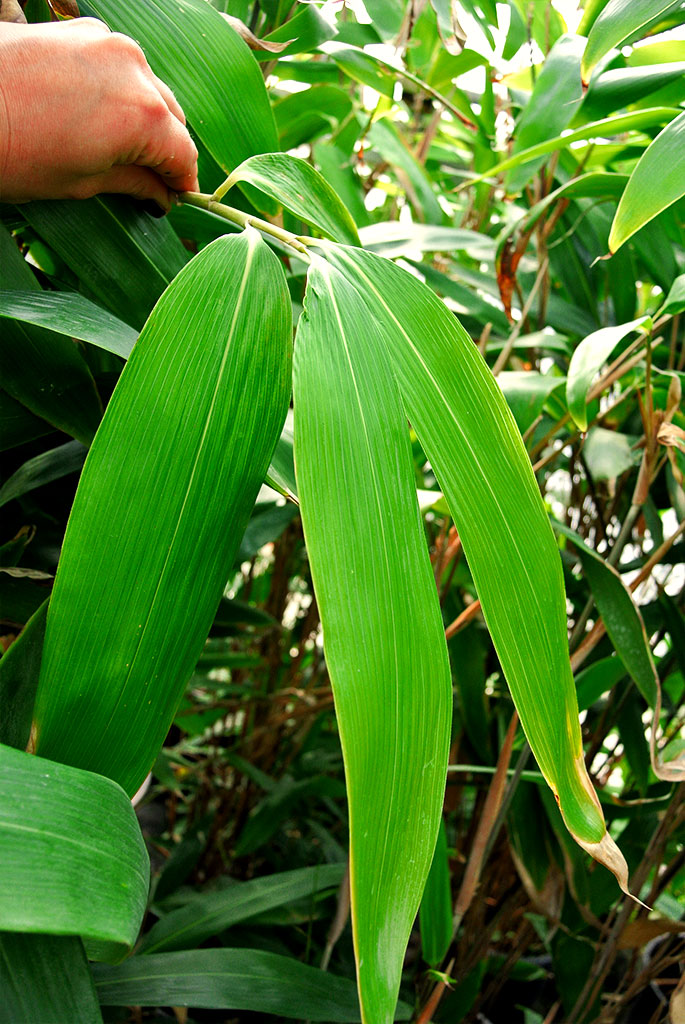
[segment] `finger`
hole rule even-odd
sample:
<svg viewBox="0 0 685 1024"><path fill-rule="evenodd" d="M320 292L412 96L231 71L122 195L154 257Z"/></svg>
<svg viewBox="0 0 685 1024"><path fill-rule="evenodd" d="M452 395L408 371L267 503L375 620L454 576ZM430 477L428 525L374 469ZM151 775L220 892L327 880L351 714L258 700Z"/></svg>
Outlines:
<svg viewBox="0 0 685 1024"><path fill-rule="evenodd" d="M152 75L155 85L162 96L171 113L180 121L182 125L186 126L186 118L182 109L170 87L161 79L157 75Z"/></svg>
<svg viewBox="0 0 685 1024"><path fill-rule="evenodd" d="M138 165L149 168L162 178L170 189L177 191L195 191L199 189L197 177L197 150L186 128L167 111L166 116L157 118L148 137L145 147L134 162Z"/></svg>
<svg viewBox="0 0 685 1024"><path fill-rule="evenodd" d="M127 166L115 166L107 171L83 179L72 192L73 198L86 198L103 193L126 194L141 200L152 200L167 214L171 208L171 195L165 183L152 171L144 167L129 165Z"/></svg>

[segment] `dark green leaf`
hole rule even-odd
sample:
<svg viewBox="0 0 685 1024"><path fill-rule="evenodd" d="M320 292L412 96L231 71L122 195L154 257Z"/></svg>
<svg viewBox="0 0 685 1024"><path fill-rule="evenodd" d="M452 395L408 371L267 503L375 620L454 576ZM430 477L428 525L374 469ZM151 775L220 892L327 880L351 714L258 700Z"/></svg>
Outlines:
<svg viewBox="0 0 685 1024"><path fill-rule="evenodd" d="M68 527L49 611L42 670L36 704L37 752L117 778L132 795L152 766L207 635L285 415L289 399L291 335L290 303L280 262L251 228L240 235L223 237L204 249L173 282L158 304L122 374L82 474ZM203 339L202 345L189 344L189 337Z"/></svg>

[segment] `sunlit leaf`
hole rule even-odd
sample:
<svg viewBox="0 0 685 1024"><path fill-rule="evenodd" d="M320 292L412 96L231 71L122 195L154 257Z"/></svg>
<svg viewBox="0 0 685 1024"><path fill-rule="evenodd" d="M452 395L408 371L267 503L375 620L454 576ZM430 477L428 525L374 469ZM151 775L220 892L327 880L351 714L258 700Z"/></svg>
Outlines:
<svg viewBox="0 0 685 1024"><path fill-rule="evenodd" d="M339 272L316 258L309 274L305 307L297 333L294 382L295 461L305 537L324 631L324 649L333 687L344 759L350 816L350 870L353 926L363 1020L369 1024L387 1024L393 1017L405 949L432 859L445 786L451 693L446 647L437 596L419 516L407 426L396 386L387 366L369 307Z"/></svg>
<svg viewBox="0 0 685 1024"><path fill-rule="evenodd" d="M613 48L661 14L676 6L673 0L610 0L597 16L590 29L582 63L583 82L587 82L593 69L600 59Z"/></svg>
<svg viewBox="0 0 685 1024"><path fill-rule="evenodd" d="M324 236L337 241L359 244L357 229L349 213L336 193L320 174L306 161L284 154L266 154L250 158L235 169L226 181L215 194L219 199L237 182L248 182L321 231Z"/></svg>
<svg viewBox="0 0 685 1024"><path fill-rule="evenodd" d="M652 142L639 161L625 188L613 221L609 238L609 249L614 252L642 227L685 194L685 110L667 125Z"/></svg>
<svg viewBox="0 0 685 1024"><path fill-rule="evenodd" d="M600 806L585 770L576 698L567 649L565 596L558 552L530 463L512 416L490 372L469 337L437 297L403 269L366 251L321 244L327 256L366 295L368 307L382 334L387 357L397 377L406 413L414 428L448 502L480 597L483 612L525 731L541 769L558 800L567 827L581 846L612 869L623 888L628 883L625 862L605 828Z"/></svg>
<svg viewBox="0 0 685 1024"><path fill-rule="evenodd" d="M633 321L610 327L601 328L583 339L574 351L569 367L566 386L566 394L569 411L574 421L581 430L587 430L587 393L597 373L609 357L616 346L627 334L647 323L649 317L641 317Z"/></svg>

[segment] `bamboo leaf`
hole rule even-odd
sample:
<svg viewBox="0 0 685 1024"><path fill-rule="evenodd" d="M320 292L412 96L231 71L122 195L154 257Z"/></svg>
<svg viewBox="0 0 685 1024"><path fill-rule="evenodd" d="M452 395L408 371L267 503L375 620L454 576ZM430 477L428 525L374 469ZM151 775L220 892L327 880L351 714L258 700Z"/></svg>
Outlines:
<svg viewBox="0 0 685 1024"><path fill-rule="evenodd" d="M470 179L468 185L474 185L486 179L492 179L502 172L517 167L526 162L555 151L567 148L574 142L617 135L632 129L638 130L667 122L679 113L678 108L664 107L656 107L616 115L596 121L537 144L496 164L486 172Z"/></svg>
<svg viewBox="0 0 685 1024"><path fill-rule="evenodd" d="M30 323L73 338L88 342L124 358L128 357L137 338L137 332L130 326L78 293L66 293L42 291L23 292L9 291L0 291L0 317L7 317Z"/></svg>
<svg viewBox="0 0 685 1024"><path fill-rule="evenodd" d="M523 726L541 770L559 802L566 826L580 845L614 872L622 888L627 886L627 866L605 827L599 802L585 770L576 698L567 647L565 600L560 559L532 469L510 410L479 352L454 317L432 292L401 268L368 252L320 243L326 254L367 297L369 313L382 333L386 355L396 375L408 417L431 464L457 527L482 605L482 609Z"/></svg>
<svg viewBox="0 0 685 1024"><path fill-rule="evenodd" d="M304 312L297 333L294 382L295 461L304 532L324 633L324 648L332 683L344 757L350 816L350 866L352 917L363 1021L384 1024L392 1020L406 946L432 859L444 793L451 707L451 685L439 604L419 516L406 420L376 332L375 315L341 274L316 256L309 273Z"/></svg>
<svg viewBox="0 0 685 1024"><path fill-rule="evenodd" d="M192 949L230 927L264 912L287 904L302 897L309 897L323 890L340 884L345 873L345 864L329 864L286 872L232 885L226 890L194 893L181 907L163 916L144 937L139 952L148 954L181 949Z"/></svg>
<svg viewBox="0 0 685 1024"><path fill-rule="evenodd" d="M609 0L593 21L589 34L582 62L583 83L587 83L593 69L601 58L613 48L651 22L660 15L677 5L673 0Z"/></svg>
<svg viewBox="0 0 685 1024"><path fill-rule="evenodd" d="M683 111L663 129L645 151L630 177L617 208L609 237L609 249L613 254L633 235L662 211L685 195L685 111Z"/></svg>
<svg viewBox="0 0 685 1024"><path fill-rule="evenodd" d="M356 227L349 213L336 193L315 168L305 161L286 154L273 153L251 157L238 166L215 194L215 198L221 199L231 187L239 182L248 182L284 206L307 223L320 230L325 237L354 245L360 244Z"/></svg>
<svg viewBox="0 0 685 1024"><path fill-rule="evenodd" d="M570 361L566 385L566 395L569 411L574 421L581 430L587 430L587 394L597 373L610 356L615 347L627 334L650 321L649 317L641 317L627 323L599 329L586 337L576 348Z"/></svg>
<svg viewBox="0 0 685 1024"><path fill-rule="evenodd" d="M157 219L144 212L141 205L127 197L103 196L85 200L40 201L22 205L21 213L36 231L76 274L81 284L119 318L137 328L141 327L163 290L188 260L189 256L166 219Z"/></svg>
<svg viewBox="0 0 685 1024"><path fill-rule="evenodd" d="M140 43L152 68L174 91L193 130L226 174L250 155L278 150L275 124L261 72L247 45L212 6L204 0L144 0L123 4L118 0L87 0L81 3L81 10L95 15L105 21L112 29L129 35Z"/></svg>
<svg viewBox="0 0 685 1024"><path fill-rule="evenodd" d="M35 489L67 475L81 470L88 450L79 441L73 441L53 449L43 452L24 463L0 488L0 507Z"/></svg>
<svg viewBox="0 0 685 1024"><path fill-rule="evenodd" d="M582 99L582 86L580 72L580 62L585 41L577 36L565 35L557 40L548 55L530 97L518 117L515 126L512 154L518 153L548 139L558 136L569 123ZM543 156L515 167L507 177L506 186L509 193L520 192L542 163Z"/></svg>
<svg viewBox="0 0 685 1024"><path fill-rule="evenodd" d="M191 952L180 952L133 958L115 967L97 966L94 970L96 988L102 1004L108 1006L183 1006L251 1011L283 1017L344 1024L361 1020L354 982L311 967L292 958L265 951L250 949L205 949ZM411 1007L401 1003L395 1020L408 1020L411 1016Z"/></svg>
<svg viewBox="0 0 685 1024"><path fill-rule="evenodd" d="M0 745L0 872L3 882L0 892L0 918L4 931L61 935L81 935L92 959L116 960L134 945L146 903L149 880L149 860L132 805L119 786L107 779Z"/></svg>
<svg viewBox="0 0 685 1024"><path fill-rule="evenodd" d="M81 353L69 339L52 334L31 325L12 321L2 322L3 360L2 386L4 390L32 412L87 444L92 440L102 413L101 404L92 375ZM10 234L0 222L0 286L21 291L29 302L31 296L44 295Z"/></svg>
<svg viewBox="0 0 685 1024"><path fill-rule="evenodd" d="M207 247L179 274L155 308L118 383L82 474L67 530L49 611L42 668L36 703L37 753L114 777L131 795L138 789L154 761L205 640L286 413L290 384L290 301L279 261L251 228L240 235L222 237Z"/></svg>
<svg viewBox="0 0 685 1024"><path fill-rule="evenodd" d="M103 1024L92 977L81 941L76 937L0 932L0 990L3 994L0 1009L0 1024L67 1022L71 1024Z"/></svg>
<svg viewBox="0 0 685 1024"><path fill-rule="evenodd" d="M666 762L658 754L656 740L661 708L661 687L641 613L619 573L596 552L588 547L577 534L563 524L553 521L554 529L570 539L577 549L583 569L610 639L625 668L649 706L655 710L650 736L650 757L653 770L659 779L680 782L685 776L685 758L682 754Z"/></svg>
<svg viewBox="0 0 685 1024"><path fill-rule="evenodd" d="M452 903L447 844L444 821L441 823L433 859L420 906L420 924L423 958L431 967L437 967L442 961L446 954L452 939L453 929Z"/></svg>
<svg viewBox="0 0 685 1024"><path fill-rule="evenodd" d="M20 634L6 651L0 660L0 707L2 711L0 722L0 743L24 750L29 741L33 711L40 669L48 601L46 599L30 618Z"/></svg>

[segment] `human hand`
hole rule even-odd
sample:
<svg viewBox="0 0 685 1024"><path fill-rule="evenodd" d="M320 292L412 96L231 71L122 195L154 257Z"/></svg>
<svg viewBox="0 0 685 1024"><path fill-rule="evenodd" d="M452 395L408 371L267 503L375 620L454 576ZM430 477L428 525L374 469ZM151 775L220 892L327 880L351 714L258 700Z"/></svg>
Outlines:
<svg viewBox="0 0 685 1024"><path fill-rule="evenodd" d="M0 201L15 202L53 198L87 198L99 193L126 193L140 199L154 200L164 211L170 210L173 191L197 191L197 150L186 129L184 114L168 86L153 74L138 44L128 37L111 31L101 22L90 17L57 23L23 24L0 24Z"/></svg>

